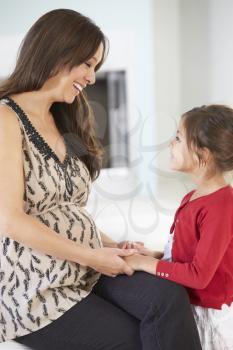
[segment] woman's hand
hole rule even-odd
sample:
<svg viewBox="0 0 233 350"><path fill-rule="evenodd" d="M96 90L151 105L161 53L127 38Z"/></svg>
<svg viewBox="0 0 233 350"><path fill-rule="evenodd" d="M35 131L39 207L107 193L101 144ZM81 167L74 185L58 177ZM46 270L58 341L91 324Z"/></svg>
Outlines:
<svg viewBox="0 0 233 350"><path fill-rule="evenodd" d="M107 248L103 247L103 248L94 249L90 251L89 262L88 260L88 265L97 271L107 276L114 277L119 274L123 274L132 275L134 271L127 263L123 258L128 257L136 252L136 250L132 249Z"/></svg>
<svg viewBox="0 0 233 350"><path fill-rule="evenodd" d="M118 243L118 248L129 249L136 249L138 253L142 255L149 256L159 259L160 259L163 257L164 253L162 252L150 250L150 249L145 247L143 242L125 241L121 241L123 242Z"/></svg>
<svg viewBox="0 0 233 350"><path fill-rule="evenodd" d="M154 275L156 272L157 264L159 260L150 256L146 256L138 254L134 254L134 255L126 257L124 259L131 268L135 271L142 271L147 272Z"/></svg>

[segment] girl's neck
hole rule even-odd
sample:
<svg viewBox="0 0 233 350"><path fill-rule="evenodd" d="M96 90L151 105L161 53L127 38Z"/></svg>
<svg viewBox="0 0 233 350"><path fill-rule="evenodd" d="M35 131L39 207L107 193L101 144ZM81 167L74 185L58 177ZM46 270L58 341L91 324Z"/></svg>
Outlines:
<svg viewBox="0 0 233 350"><path fill-rule="evenodd" d="M224 178L223 174L216 174L212 176L210 176L194 177L194 180L197 186L196 185L196 190L193 195L192 198L193 199L212 193L226 186L227 184L226 180Z"/></svg>

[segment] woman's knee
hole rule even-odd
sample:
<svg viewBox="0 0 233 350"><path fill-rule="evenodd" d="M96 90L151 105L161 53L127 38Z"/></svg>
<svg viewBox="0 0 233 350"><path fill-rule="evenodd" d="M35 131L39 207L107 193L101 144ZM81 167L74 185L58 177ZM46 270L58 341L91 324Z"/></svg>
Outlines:
<svg viewBox="0 0 233 350"><path fill-rule="evenodd" d="M171 296L174 302L178 303L182 302L189 302L189 299L188 294L185 288L185 287L174 282L169 281L169 287L171 292Z"/></svg>
<svg viewBox="0 0 233 350"><path fill-rule="evenodd" d="M154 282L155 288L154 287L155 291L152 301L152 303L156 304L158 308L165 307L170 306L170 307L174 306L176 308L187 305L189 305L189 298L186 289L182 286L178 284L171 281L160 279L162 278L155 278L155 284Z"/></svg>
<svg viewBox="0 0 233 350"><path fill-rule="evenodd" d="M113 329L113 327L111 327L112 334L110 336L116 347L116 349L123 350L141 350L142 348L140 337L140 322L135 318L124 312L122 314L123 317L119 317L117 320L117 316L116 314L114 325L115 325Z"/></svg>

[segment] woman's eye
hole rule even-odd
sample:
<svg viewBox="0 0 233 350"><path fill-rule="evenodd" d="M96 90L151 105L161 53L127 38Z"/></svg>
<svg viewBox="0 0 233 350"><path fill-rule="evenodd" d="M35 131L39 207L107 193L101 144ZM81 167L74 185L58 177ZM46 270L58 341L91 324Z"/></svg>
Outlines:
<svg viewBox="0 0 233 350"><path fill-rule="evenodd" d="M91 64L87 62L85 62L86 66L90 68L91 66Z"/></svg>

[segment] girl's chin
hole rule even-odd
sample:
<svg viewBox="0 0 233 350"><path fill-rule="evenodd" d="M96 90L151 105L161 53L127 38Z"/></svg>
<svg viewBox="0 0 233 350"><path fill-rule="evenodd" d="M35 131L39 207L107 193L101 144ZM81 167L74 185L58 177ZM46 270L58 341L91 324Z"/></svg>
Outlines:
<svg viewBox="0 0 233 350"><path fill-rule="evenodd" d="M175 165L172 161L170 164L170 169L176 171L180 171L180 167L176 164Z"/></svg>

